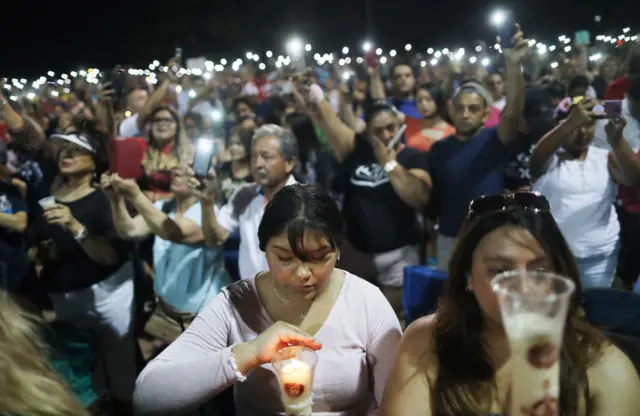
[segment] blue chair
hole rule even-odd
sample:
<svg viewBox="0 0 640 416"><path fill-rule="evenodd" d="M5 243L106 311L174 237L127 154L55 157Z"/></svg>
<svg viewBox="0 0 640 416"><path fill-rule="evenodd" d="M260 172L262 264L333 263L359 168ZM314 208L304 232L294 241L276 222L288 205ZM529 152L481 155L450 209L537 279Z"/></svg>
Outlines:
<svg viewBox="0 0 640 416"><path fill-rule="evenodd" d="M640 294L615 289L603 288L590 288L584 290L584 307L586 314L586 320L593 325L601 329L611 332L629 336L640 337Z"/></svg>
<svg viewBox="0 0 640 416"><path fill-rule="evenodd" d="M225 267L231 277L235 281L240 280L239 271L238 261L239 255L240 235L237 231L229 236L224 246L225 256Z"/></svg>
<svg viewBox="0 0 640 416"><path fill-rule="evenodd" d="M404 268L403 300L405 312L406 325L423 316L433 313L436 309L438 301L444 290L444 284L447 278L446 272L433 268L422 266L409 266Z"/></svg>

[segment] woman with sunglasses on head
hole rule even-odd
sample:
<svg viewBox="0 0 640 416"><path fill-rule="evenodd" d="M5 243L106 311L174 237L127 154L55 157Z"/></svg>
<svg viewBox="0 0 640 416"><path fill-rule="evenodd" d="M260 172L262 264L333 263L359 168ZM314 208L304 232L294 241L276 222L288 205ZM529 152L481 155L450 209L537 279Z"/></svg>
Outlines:
<svg viewBox="0 0 640 416"><path fill-rule="evenodd" d="M50 196L39 201L43 212L37 216L30 232L31 256L41 267L40 282L51 298L57 320L68 323L80 329L89 329L96 337L104 356L110 393L126 407L131 398L135 376L135 342L130 332L133 315L133 270L128 260L127 247L117 237L112 220L107 197L96 185L96 176L106 165L102 143L106 143L104 133L93 127L93 122L86 122L82 130L66 135L55 135L51 137L55 151L58 175L50 190Z"/></svg>
<svg viewBox="0 0 640 416"><path fill-rule="evenodd" d="M530 169L532 177L533 189L547 197L551 204L551 211L576 259L583 287L611 287L614 280L619 250L619 237L620 227L616 211L613 205L616 199L618 183L640 185L640 163L622 135L626 122L622 119L611 120L606 129L608 140L612 148L611 154L606 150L592 146L596 125L594 108L597 103L589 98L577 103L569 106L562 102L557 111L557 117L561 119L561 123L544 136L536 146L530 158Z"/></svg>
<svg viewBox="0 0 640 416"><path fill-rule="evenodd" d="M233 385L237 416L280 415L284 409L271 361L275 353L290 345L302 345L317 351L318 359L313 382L313 414L329 416L365 415L376 414L397 343L401 335L400 325L391 307L377 288L356 276L335 267L339 256L344 224L336 204L319 186L297 184L285 187L276 194L266 207L258 232L259 246L266 254L269 270L228 286L204 308L185 332L145 368L137 381L134 403L138 415L175 415L198 407Z"/></svg>
<svg viewBox="0 0 640 416"><path fill-rule="evenodd" d="M388 382L381 409L384 416L444 415L504 415L509 407L510 381L514 367L497 300L491 286L492 279L500 272L512 270L542 270L568 277L577 287L570 303L563 338L560 365L560 400L557 414L565 416L633 416L640 408L640 380L631 362L618 348L610 344L592 327L584 321L581 286L577 266L569 248L549 211L549 204L545 198L535 193L518 193L511 195L496 195L476 198L471 204L468 218L464 225L449 265L449 276L436 313L419 319L410 325L403 336L391 376Z"/></svg>

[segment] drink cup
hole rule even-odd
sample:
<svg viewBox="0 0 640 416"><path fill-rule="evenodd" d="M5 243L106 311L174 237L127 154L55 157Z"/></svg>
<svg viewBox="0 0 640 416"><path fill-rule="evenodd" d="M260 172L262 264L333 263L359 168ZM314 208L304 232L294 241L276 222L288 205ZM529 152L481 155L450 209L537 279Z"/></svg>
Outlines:
<svg viewBox="0 0 640 416"><path fill-rule="evenodd" d="M303 347L295 346L283 349L274 356L272 363L279 382L281 394L281 398L287 415L300 416L312 416L312 393L314 372L317 361L317 355L313 350Z"/></svg>
<svg viewBox="0 0 640 416"><path fill-rule="evenodd" d="M509 342L513 367L511 394L510 416L527 416L531 415L558 416L560 387L559 382L559 360L563 334L570 299L575 289L574 283L567 278L550 273L529 271L513 271L500 274L492 280L492 287L497 296L503 323Z"/></svg>
<svg viewBox="0 0 640 416"><path fill-rule="evenodd" d="M45 210L55 205L56 203L55 197L51 196L47 197L46 197L39 200L39 203L43 210Z"/></svg>

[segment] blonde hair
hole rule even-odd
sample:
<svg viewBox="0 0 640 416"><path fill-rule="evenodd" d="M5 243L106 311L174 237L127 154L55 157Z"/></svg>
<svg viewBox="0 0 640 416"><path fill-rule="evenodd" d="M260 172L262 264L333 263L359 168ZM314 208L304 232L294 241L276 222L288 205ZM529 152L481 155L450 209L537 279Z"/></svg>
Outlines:
<svg viewBox="0 0 640 416"><path fill-rule="evenodd" d="M186 135L180 118L172 108L166 106L162 106L155 110L152 116L161 111L169 111L176 122L176 137L172 145L174 146L172 152L164 154L154 141L152 134L150 132L148 144L142 163L145 172L148 174L159 171L170 171L188 163L193 157L193 147Z"/></svg>
<svg viewBox="0 0 640 416"><path fill-rule="evenodd" d="M46 355L46 348L40 337L38 328L40 323L36 317L25 312L12 300L5 293L0 294L0 414L10 414L36 416L84 416L88 414L67 386L52 369Z"/></svg>

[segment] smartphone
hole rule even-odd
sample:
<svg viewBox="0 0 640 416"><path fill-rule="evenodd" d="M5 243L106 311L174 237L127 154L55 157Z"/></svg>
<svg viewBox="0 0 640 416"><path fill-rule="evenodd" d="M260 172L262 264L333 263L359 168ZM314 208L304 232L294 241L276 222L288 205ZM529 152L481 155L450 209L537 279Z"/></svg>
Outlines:
<svg viewBox="0 0 640 416"><path fill-rule="evenodd" d="M498 35L500 38L500 44L503 49L511 48L515 47L514 38L517 32L516 22L512 12L505 12L505 19L501 24L498 29Z"/></svg>
<svg viewBox="0 0 640 416"><path fill-rule="evenodd" d="M107 83L111 83L111 90L113 90L113 96L116 103L124 96L125 78L126 74L124 68L120 65L116 65L113 69L104 71L102 73L102 81L103 85Z"/></svg>
<svg viewBox="0 0 640 416"><path fill-rule="evenodd" d="M142 167L142 163L146 150L146 139L135 137L133 138L110 140L108 149L109 169L112 173L117 173L122 179L139 179L143 174Z"/></svg>
<svg viewBox="0 0 640 416"><path fill-rule="evenodd" d="M193 162L193 169L196 177L206 178L208 175L212 165L212 159L216 153L216 144L214 140L210 138L201 138L196 141Z"/></svg>
<svg viewBox="0 0 640 416"><path fill-rule="evenodd" d="M305 57L303 52L296 56L291 55L291 65L297 74L305 74L308 70L306 63Z"/></svg>
<svg viewBox="0 0 640 416"><path fill-rule="evenodd" d="M365 52L364 58L366 63L369 68L374 68L378 67L378 58L372 46L372 50L366 53Z"/></svg>
<svg viewBox="0 0 640 416"><path fill-rule="evenodd" d="M392 150L403 137L403 135L407 129L407 125L405 123L398 131L391 141L388 143L387 148Z"/></svg>
<svg viewBox="0 0 640 416"><path fill-rule="evenodd" d="M622 117L622 100L606 100L604 103L605 114L607 119L616 119Z"/></svg>

